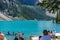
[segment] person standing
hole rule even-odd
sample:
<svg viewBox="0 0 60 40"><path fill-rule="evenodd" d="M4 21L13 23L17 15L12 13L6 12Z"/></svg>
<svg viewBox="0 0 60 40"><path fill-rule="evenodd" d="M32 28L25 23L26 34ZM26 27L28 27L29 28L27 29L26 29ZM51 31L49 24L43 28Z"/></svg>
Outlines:
<svg viewBox="0 0 60 40"><path fill-rule="evenodd" d="M52 33L53 39L54 40L56 40L56 36L55 35L56 31L54 29Z"/></svg>
<svg viewBox="0 0 60 40"><path fill-rule="evenodd" d="M48 30L48 35L52 37L52 31Z"/></svg>
<svg viewBox="0 0 60 40"><path fill-rule="evenodd" d="M22 33L18 33L19 39L20 40L24 40L23 35Z"/></svg>
<svg viewBox="0 0 60 40"><path fill-rule="evenodd" d="M0 40L4 40L4 36L0 31Z"/></svg>
<svg viewBox="0 0 60 40"><path fill-rule="evenodd" d="M48 32L49 31L45 30L43 32L43 36L39 39L42 40L51 40L51 38L48 34Z"/></svg>
<svg viewBox="0 0 60 40"><path fill-rule="evenodd" d="M16 33L14 40L18 40L18 35Z"/></svg>

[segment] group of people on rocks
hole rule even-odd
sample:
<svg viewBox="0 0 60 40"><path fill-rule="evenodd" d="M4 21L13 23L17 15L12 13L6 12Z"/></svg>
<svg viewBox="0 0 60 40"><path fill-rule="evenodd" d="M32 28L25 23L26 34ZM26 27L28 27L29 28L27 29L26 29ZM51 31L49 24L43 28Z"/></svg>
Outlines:
<svg viewBox="0 0 60 40"><path fill-rule="evenodd" d="M13 32L14 38L13 40L24 40L23 33L22 33L18 32L20 33L16 33L14 34ZM4 34L0 32L0 40L7 40L4 35ZM10 32L7 32L7 35L11 36ZM10 40L9 38L8 40Z"/></svg>
<svg viewBox="0 0 60 40"><path fill-rule="evenodd" d="M53 32L49 30L43 30L43 36L40 36L39 40L51 40L51 38L54 40L56 40L55 32ZM24 40L23 33L17 32L19 33L14 34L16 33L13 32L14 37L15 35L14 40ZM0 40L4 40L4 36L0 31ZM10 35L10 32L7 32L8 35Z"/></svg>
<svg viewBox="0 0 60 40"><path fill-rule="evenodd" d="M24 40L23 35L23 33L17 32L19 33L14 33L13 31L12 35L8 30L7 35L11 35L15 36L14 40Z"/></svg>

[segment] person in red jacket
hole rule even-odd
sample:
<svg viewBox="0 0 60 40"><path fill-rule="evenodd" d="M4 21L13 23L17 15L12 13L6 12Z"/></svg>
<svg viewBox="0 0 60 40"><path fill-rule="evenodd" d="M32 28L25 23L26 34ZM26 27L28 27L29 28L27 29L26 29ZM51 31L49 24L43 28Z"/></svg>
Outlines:
<svg viewBox="0 0 60 40"><path fill-rule="evenodd" d="M4 40L4 35L2 35L1 31L0 33L0 40Z"/></svg>

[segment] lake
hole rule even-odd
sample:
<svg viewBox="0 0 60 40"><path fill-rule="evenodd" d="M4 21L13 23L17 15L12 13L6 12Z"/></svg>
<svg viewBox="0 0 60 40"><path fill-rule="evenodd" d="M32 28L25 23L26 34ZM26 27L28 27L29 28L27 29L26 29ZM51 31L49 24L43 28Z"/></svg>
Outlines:
<svg viewBox="0 0 60 40"><path fill-rule="evenodd" d="M53 25L52 20L38 20L40 21L36 20L19 20L21 21L18 20L16 21L0 21L0 31L4 33L5 35L9 30L10 33L14 32L17 33L15 32L20 32L24 33L24 37L35 36L36 35L37 36L42 35L42 31L45 29L53 31L54 30L58 33L60 33L60 29L59 31L60 27L60 24L54 24ZM10 40L11 40L11 39L10 38Z"/></svg>

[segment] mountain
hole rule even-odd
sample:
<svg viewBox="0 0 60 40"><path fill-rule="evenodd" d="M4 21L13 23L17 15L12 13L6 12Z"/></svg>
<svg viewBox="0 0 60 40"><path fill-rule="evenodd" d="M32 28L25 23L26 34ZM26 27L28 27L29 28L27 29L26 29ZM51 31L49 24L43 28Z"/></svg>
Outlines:
<svg viewBox="0 0 60 40"><path fill-rule="evenodd" d="M26 5L34 5L40 0L19 0L21 4Z"/></svg>
<svg viewBox="0 0 60 40"><path fill-rule="evenodd" d="M21 10L22 10L23 17L24 15L27 19L31 20L29 19L33 19L44 20L49 20L54 18L52 17L51 17L47 15L46 16L46 11L40 7L38 6L34 6L24 5L20 5L22 6Z"/></svg>
<svg viewBox="0 0 60 40"><path fill-rule="evenodd" d="M54 19L56 18L46 15L46 11L43 9L41 9L43 8L36 5L35 6L25 5L20 4L19 0L1 0L0 3L0 12L1 10L6 17L7 15L7 17L12 19L13 20L35 20L33 19L42 20L50 20L54 18Z"/></svg>

